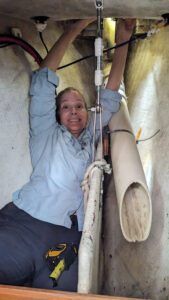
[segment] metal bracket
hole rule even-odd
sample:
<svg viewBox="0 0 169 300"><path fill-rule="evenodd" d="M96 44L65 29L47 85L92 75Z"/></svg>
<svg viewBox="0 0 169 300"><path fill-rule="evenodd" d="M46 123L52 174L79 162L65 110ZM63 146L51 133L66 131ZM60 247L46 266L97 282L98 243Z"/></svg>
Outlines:
<svg viewBox="0 0 169 300"><path fill-rule="evenodd" d="M95 104L97 105L89 108L88 107L88 111L99 113L102 111L102 106L100 105Z"/></svg>
<svg viewBox="0 0 169 300"><path fill-rule="evenodd" d="M96 0L95 2L96 8L103 9L103 0Z"/></svg>
<svg viewBox="0 0 169 300"><path fill-rule="evenodd" d="M169 25L169 13L164 13L166 14L162 14L162 16L164 20L166 23L166 25Z"/></svg>
<svg viewBox="0 0 169 300"><path fill-rule="evenodd" d="M95 3L96 9L103 9L103 0L96 0Z"/></svg>

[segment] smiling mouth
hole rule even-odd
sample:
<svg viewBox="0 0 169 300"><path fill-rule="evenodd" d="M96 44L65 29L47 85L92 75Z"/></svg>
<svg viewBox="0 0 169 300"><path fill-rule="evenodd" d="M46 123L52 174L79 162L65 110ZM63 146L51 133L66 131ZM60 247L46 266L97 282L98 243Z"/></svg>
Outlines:
<svg viewBox="0 0 169 300"><path fill-rule="evenodd" d="M68 121L71 123L77 123L81 121L80 119L72 119Z"/></svg>

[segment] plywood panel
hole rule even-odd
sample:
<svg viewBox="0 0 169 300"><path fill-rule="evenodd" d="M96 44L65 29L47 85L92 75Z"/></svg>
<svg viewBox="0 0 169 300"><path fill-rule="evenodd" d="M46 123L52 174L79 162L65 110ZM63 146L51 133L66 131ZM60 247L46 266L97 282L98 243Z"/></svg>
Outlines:
<svg viewBox="0 0 169 300"><path fill-rule="evenodd" d="M5 286L1 285L0 288L0 299L3 300L55 300L90 300L88 299L95 300L138 300L140 299L132 298L115 297L100 295L89 295L73 293L64 292L56 291L42 290L38 289L26 288L17 287L9 286Z"/></svg>

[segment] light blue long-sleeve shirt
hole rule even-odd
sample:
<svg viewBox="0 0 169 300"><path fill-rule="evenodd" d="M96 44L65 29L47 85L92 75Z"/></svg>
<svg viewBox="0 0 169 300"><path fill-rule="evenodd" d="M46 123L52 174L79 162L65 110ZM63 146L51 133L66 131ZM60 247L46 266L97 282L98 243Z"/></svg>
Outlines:
<svg viewBox="0 0 169 300"><path fill-rule="evenodd" d="M14 204L35 218L40 220L70 228L71 224L70 215L76 212L78 220L78 226L80 231L82 230L84 219L83 193L81 189L81 185L86 169L92 161L92 122L90 121L87 127L77 139L62 125L56 123L55 112L56 107L55 100L55 91L59 81L57 75L51 70L45 68L35 72L34 71L30 91L31 98L30 111L30 149L33 171L29 182L13 194L13 198ZM103 109L103 126L107 125L113 113L118 111L121 98L120 94L104 88L101 93L101 101Z"/></svg>

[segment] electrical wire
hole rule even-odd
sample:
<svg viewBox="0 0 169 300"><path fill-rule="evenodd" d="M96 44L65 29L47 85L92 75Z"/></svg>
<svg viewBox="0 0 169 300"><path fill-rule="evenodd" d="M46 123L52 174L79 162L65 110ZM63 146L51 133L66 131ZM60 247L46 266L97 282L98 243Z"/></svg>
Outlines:
<svg viewBox="0 0 169 300"><path fill-rule="evenodd" d="M108 48L104 50L103 49L103 53L105 53L114 49L116 49L130 43L139 39L143 39L147 37L147 33L142 33L144 34L135 35L130 39L122 43L116 45L112 47ZM89 54L91 55L88 55L76 60L64 65L59 67L58 70L60 70L67 67L82 61L86 59L95 57L95 55L93 54Z"/></svg>
<svg viewBox="0 0 169 300"><path fill-rule="evenodd" d="M5 44L0 44L0 48L2 48L13 45L15 43L3 43Z"/></svg>
<svg viewBox="0 0 169 300"><path fill-rule="evenodd" d="M160 131L160 129L158 130L151 136L147 138L143 139L136 140L137 145L138 143L146 141L151 139L157 135Z"/></svg>
<svg viewBox="0 0 169 300"><path fill-rule="evenodd" d="M112 134L122 132L128 133L135 137L132 131L125 129L117 129L110 131L111 130L106 130L105 133L110 134ZM153 135L149 137L144 139L140 139L136 140L136 144L138 144L138 143L146 141L151 139L157 135L160 131L160 129L158 129Z"/></svg>
<svg viewBox="0 0 169 300"><path fill-rule="evenodd" d="M122 132L128 133L134 136L133 132L129 130L125 129L117 129L110 131L111 130L106 130L105 133L112 134Z"/></svg>
<svg viewBox="0 0 169 300"><path fill-rule="evenodd" d="M29 44L24 40L20 38L9 35L0 35L0 48L1 48L12 45L12 44L16 44L22 48L32 56L39 65L42 61L42 58L36 50ZM104 53L123 46L134 41L139 39L143 39L147 37L147 33L143 33L143 34L133 36L131 39L107 49L103 50ZM87 59L95 57L95 55L94 54L90 54L74 61L59 67L58 70L60 70L62 69L70 66L86 59ZM46 48L45 42L44 44L46 51L48 51L47 46ZM42 37L39 32L39 36L41 36L44 43L43 37Z"/></svg>
<svg viewBox="0 0 169 300"><path fill-rule="evenodd" d="M41 41L45 48L47 53L49 52L49 51L44 41L43 37L42 32L39 32L39 36Z"/></svg>

